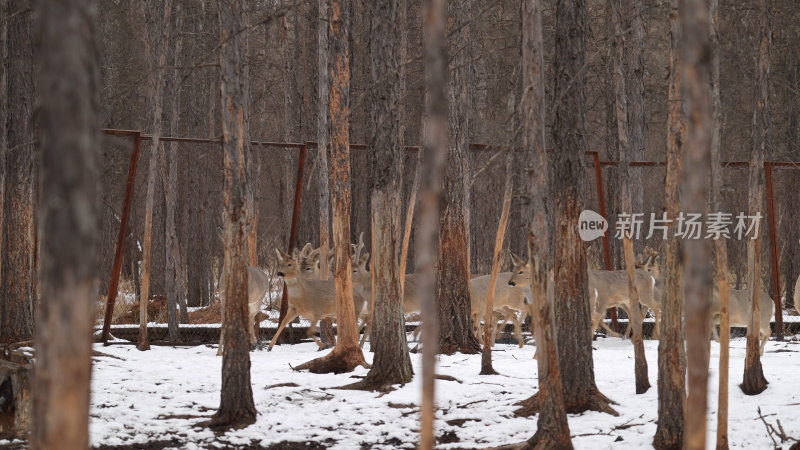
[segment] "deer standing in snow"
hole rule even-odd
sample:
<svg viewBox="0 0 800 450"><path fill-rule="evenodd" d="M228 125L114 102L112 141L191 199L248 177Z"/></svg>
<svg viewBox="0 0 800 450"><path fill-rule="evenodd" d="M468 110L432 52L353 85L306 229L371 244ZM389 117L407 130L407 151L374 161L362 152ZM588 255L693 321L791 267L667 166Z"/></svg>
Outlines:
<svg viewBox="0 0 800 450"><path fill-rule="evenodd" d="M271 350L286 325L300 315L310 321L310 326L307 334L316 342L320 349L325 347L315 335L316 323L324 317L336 317L336 301L334 280L305 279L301 273L297 250L291 255L276 249L279 264L277 275L283 279L287 286L289 306L286 316L279 326L269 345L268 350ZM364 299L358 292L354 290L354 305L357 317L364 307Z"/></svg>

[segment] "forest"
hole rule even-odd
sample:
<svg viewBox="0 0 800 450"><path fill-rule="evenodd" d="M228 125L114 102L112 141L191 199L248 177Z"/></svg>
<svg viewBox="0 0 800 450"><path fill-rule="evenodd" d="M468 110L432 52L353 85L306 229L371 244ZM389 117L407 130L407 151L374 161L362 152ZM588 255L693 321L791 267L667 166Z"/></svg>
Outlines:
<svg viewBox="0 0 800 450"><path fill-rule="evenodd" d="M800 356L800 211L800 4L793 0L0 0L0 449L375 449L767 448L800 449Z"/></svg>

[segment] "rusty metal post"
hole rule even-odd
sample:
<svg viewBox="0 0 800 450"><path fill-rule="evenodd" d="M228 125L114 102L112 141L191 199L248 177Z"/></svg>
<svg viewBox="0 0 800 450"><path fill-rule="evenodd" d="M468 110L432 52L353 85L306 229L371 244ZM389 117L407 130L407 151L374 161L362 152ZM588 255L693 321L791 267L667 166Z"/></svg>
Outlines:
<svg viewBox="0 0 800 450"><path fill-rule="evenodd" d="M129 170L118 236L112 270L101 339L104 344L107 344L115 304L118 291L118 286L121 270L124 251L124 242L127 231L139 157L141 140L141 134L137 131L134 135L134 144L129 165Z"/></svg>
<svg viewBox="0 0 800 450"><path fill-rule="evenodd" d="M287 252L291 253L296 246L301 197L302 192L304 169L307 148L306 144L300 147L297 171L294 204L290 233L289 243ZM281 302L279 318L279 324L282 323L288 311L288 290L285 284L284 285Z"/></svg>
<svg viewBox="0 0 800 450"><path fill-rule="evenodd" d="M775 330L777 339L783 341L783 329L780 274L779 256L777 238L777 232L774 193L773 170L773 163L768 161L764 163L766 188L767 210L767 215L769 230L769 245L771 265L772 297L775 303Z"/></svg>
<svg viewBox="0 0 800 450"><path fill-rule="evenodd" d="M595 172L596 186L598 201L599 212L604 219L608 220L606 208L606 202L602 172L602 168L599 159L599 153L596 151L592 151L593 163ZM611 261L609 235L610 230L603 234L603 253L605 269L609 271L613 269ZM610 315L612 322L612 328L616 330L618 328L616 308L610 308Z"/></svg>

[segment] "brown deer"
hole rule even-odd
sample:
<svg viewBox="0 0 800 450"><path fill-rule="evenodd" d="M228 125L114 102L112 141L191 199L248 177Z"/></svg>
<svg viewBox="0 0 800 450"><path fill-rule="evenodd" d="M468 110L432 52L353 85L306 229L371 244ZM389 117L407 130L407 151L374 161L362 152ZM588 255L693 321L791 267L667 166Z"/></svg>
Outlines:
<svg viewBox="0 0 800 450"><path fill-rule="evenodd" d="M297 251L291 255L276 249L279 264L277 274L287 285L289 306L287 314L279 326L269 345L268 350L271 350L286 325L300 315L311 322L307 334L317 343L321 350L324 346L315 335L316 323L324 317L336 317L336 301L334 280L307 279L302 276ZM354 290L354 305L357 316L363 309L365 303L363 298L358 292Z"/></svg>

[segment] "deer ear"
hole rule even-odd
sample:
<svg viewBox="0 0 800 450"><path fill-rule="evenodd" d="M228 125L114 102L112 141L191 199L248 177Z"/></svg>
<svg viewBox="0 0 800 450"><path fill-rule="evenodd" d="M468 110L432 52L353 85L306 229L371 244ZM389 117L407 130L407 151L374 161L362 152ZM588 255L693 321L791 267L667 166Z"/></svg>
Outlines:
<svg viewBox="0 0 800 450"><path fill-rule="evenodd" d="M275 247L275 251L279 261L281 262L284 261L284 257L283 256L282 251L276 248Z"/></svg>
<svg viewBox="0 0 800 450"><path fill-rule="evenodd" d="M513 253L511 253L511 255L512 263L516 266L522 265L524 262L523 260Z"/></svg>
<svg viewBox="0 0 800 450"><path fill-rule="evenodd" d="M360 267L361 266L365 266L369 258L369 252L366 252L361 258L359 262Z"/></svg>
<svg viewBox="0 0 800 450"><path fill-rule="evenodd" d="M307 258L310 254L310 253L313 248L311 244L312 243L307 243L302 249L300 252L300 258L303 259Z"/></svg>

